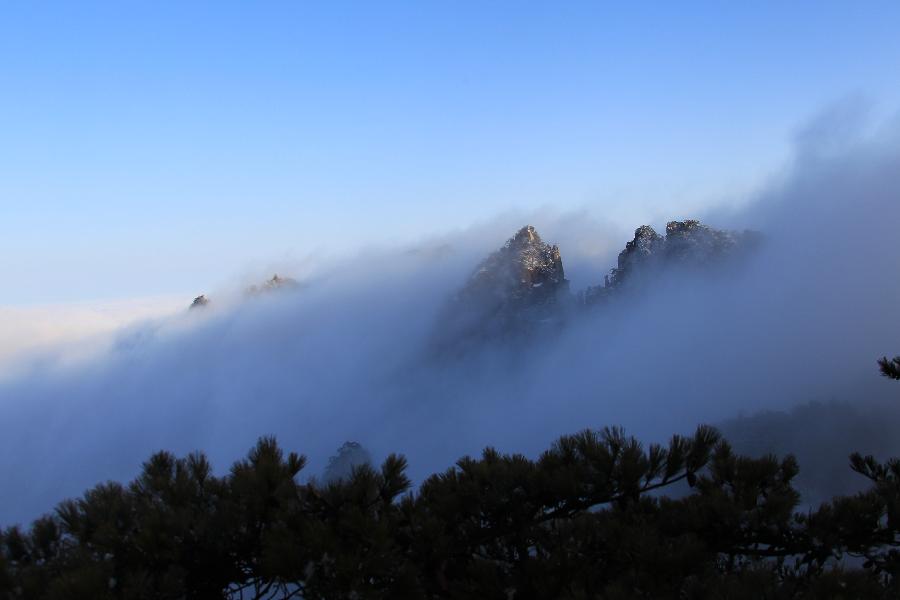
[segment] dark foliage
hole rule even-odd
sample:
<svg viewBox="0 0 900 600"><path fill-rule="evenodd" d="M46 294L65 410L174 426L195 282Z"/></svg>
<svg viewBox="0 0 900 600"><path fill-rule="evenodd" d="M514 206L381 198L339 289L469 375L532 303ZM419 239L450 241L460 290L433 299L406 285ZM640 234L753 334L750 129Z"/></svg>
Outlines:
<svg viewBox="0 0 900 600"><path fill-rule="evenodd" d="M878 360L878 362L882 375L896 380L900 380L900 356L897 356L892 359L885 357Z"/></svg>
<svg viewBox="0 0 900 600"><path fill-rule="evenodd" d="M641 598L896 598L900 565L900 463L853 455L850 468L872 483L866 492L825 503L815 511L797 513L798 494L791 485L799 470L793 457L752 459L735 454L714 429L702 427L691 437L674 437L667 446L645 447L616 428L564 437L536 460L486 449L480 459L465 458L444 473L432 476L411 494L403 457L391 456L377 469L365 464L353 468L350 475L324 484L297 482L305 460L296 454L284 454L272 438L264 438L224 477L215 477L202 454L179 458L164 452L153 455L132 484L101 484L23 530L15 526L0 532L0 598ZM675 484L690 490L675 499L661 493Z"/></svg>
<svg viewBox="0 0 900 600"><path fill-rule="evenodd" d="M297 483L306 459L294 453L285 455L273 438L264 438L223 477L215 477L206 458L198 453L180 459L165 451L153 455L131 484L103 483L34 522L27 531L15 526L0 531L0 598L175 598L501 598L773 598L897 598L900 592L900 458L881 463L872 456L850 455L850 468L869 482L868 490L824 503L815 510L797 511L799 496L792 483L800 470L793 456L752 458L736 454L716 430L702 425L691 438L674 436L667 446L644 446L615 428L563 437L536 460L486 449L480 459L463 458L452 468L425 481L416 493L410 493L405 458L391 454L377 470L367 461L350 465L348 473L322 483ZM673 499L660 490L679 484L691 490ZM888 377L900 362L878 361ZM358 444L346 444L338 456L359 452Z"/></svg>

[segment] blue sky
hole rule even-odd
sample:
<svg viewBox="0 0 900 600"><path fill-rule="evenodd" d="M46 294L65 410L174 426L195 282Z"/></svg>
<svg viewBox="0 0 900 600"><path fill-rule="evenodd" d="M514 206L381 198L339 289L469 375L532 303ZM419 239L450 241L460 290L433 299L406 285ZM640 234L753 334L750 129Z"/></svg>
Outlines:
<svg viewBox="0 0 900 600"><path fill-rule="evenodd" d="M630 228L650 219L685 216L708 205L737 200L786 159L795 129L822 107L848 96L863 95L890 112L900 106L900 4L884 2L673 3L367 2L217 2L3 3L0 16L0 305L200 293L252 264L318 252L343 252L363 244L413 240L510 210L586 208Z"/></svg>

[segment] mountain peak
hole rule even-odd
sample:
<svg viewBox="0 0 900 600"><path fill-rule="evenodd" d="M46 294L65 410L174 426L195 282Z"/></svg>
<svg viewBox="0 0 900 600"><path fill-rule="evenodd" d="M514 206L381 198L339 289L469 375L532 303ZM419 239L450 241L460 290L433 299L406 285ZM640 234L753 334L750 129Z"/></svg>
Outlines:
<svg viewBox="0 0 900 600"><path fill-rule="evenodd" d="M446 346L473 339L515 336L559 319L555 306L568 292L568 281L565 276L559 247L544 242L533 226L528 225L520 229L499 248L480 263L464 286L447 307L439 334L440 344Z"/></svg>
<svg viewBox="0 0 900 600"><path fill-rule="evenodd" d="M543 243L540 236L532 225L526 225L519 230L507 243L508 246L514 245L535 244L539 244Z"/></svg>
<svg viewBox="0 0 900 600"><path fill-rule="evenodd" d="M521 229L500 248L485 259L472 275L464 291L480 293L485 291L508 300L514 300L536 295L546 298L559 287L567 285L560 252L558 246L545 243L532 225L527 225Z"/></svg>

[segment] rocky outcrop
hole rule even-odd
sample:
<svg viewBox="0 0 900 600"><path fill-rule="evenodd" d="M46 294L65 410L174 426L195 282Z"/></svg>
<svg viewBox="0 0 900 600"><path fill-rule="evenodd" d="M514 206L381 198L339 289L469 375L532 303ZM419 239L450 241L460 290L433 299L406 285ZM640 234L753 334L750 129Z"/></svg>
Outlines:
<svg viewBox="0 0 900 600"><path fill-rule="evenodd" d="M734 232L715 229L702 224L696 220L672 221L667 224L665 236L660 236L652 227L645 225L638 228L633 238L619 254L617 264L606 277L603 286L589 287L581 296L585 304L595 304L609 299L625 288L635 288L647 283L665 272L681 268L708 269L742 255L757 243L759 236L753 232Z"/></svg>
<svg viewBox="0 0 900 600"><path fill-rule="evenodd" d="M664 253L666 239L657 234L652 227L645 225L637 228L633 239L626 243L625 249L618 255L617 267L612 270L605 283L605 287L614 287L623 285L634 273L650 265L655 264Z"/></svg>
<svg viewBox="0 0 900 600"><path fill-rule="evenodd" d="M733 256L736 251L743 250L746 246L755 236L748 232L739 233L714 229L704 225L694 219L683 221L672 221L667 224L664 251L666 259L669 263L688 263L694 265L704 265L723 260Z"/></svg>
<svg viewBox="0 0 900 600"><path fill-rule="evenodd" d="M559 248L544 242L534 228L529 225L521 229L500 249L492 254L479 265L460 294L462 301L473 300L494 303L507 307L519 307L550 304L554 303L559 293L568 289Z"/></svg>
<svg viewBox="0 0 900 600"><path fill-rule="evenodd" d="M544 242L533 226L528 225L519 230L504 246L487 257L475 270L467 282L446 308L440 321L439 344L484 338L492 338L516 336L539 327L548 327L558 320L560 305L567 300L569 283L566 278L559 248Z"/></svg>
<svg viewBox="0 0 900 600"><path fill-rule="evenodd" d="M206 295L200 295L193 300L189 308L193 310L194 309L203 308L209 304L209 300Z"/></svg>

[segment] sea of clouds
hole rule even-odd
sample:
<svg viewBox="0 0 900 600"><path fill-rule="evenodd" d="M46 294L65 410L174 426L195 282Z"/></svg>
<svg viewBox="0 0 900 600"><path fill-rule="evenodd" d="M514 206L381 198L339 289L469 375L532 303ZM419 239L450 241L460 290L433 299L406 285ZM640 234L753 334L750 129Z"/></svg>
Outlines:
<svg viewBox="0 0 900 600"><path fill-rule="evenodd" d="M510 214L405 248L364 248L351 257L298 268L299 287L246 298L239 291L219 290L204 310L178 310L175 315L127 325L83 361L62 360L59 352L46 350L0 382L0 525L25 521L51 509L56 502L103 480L129 480L153 450L205 451L221 471L246 452L260 435L275 434L284 446L310 456L309 476L320 474L330 454L347 439L361 442L376 460L390 452L406 453L416 480L490 444L504 451L536 455L561 434L615 424L650 442L743 413L785 409L810 400L837 400L870 405L900 403L900 387L876 375L875 358L900 352L900 129L892 122L866 134L862 127L844 127L847 116L828 113L799 134L793 161L739 208L698 215L672 213L670 219L700 218L714 227L760 230L765 240L750 260L722 275L673 272L627 303L573 317L561 332L506 344L487 344L463 356L436 360L427 350L445 304L481 260L527 222L535 225L545 240L559 245L573 289L600 283L631 234L591 212ZM857 449L867 451L864 431Z"/></svg>

